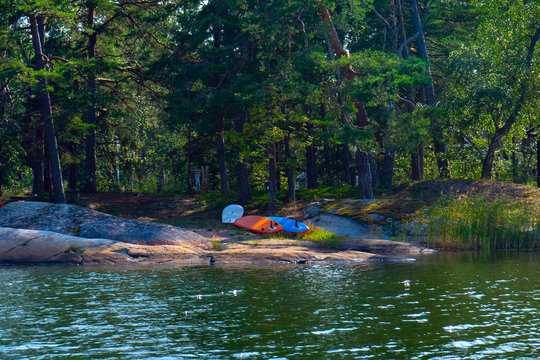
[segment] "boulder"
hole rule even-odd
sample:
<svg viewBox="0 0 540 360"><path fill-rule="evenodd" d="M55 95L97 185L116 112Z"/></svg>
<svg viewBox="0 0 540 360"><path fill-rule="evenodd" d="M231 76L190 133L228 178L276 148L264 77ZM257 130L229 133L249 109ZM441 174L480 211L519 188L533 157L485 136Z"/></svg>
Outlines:
<svg viewBox="0 0 540 360"><path fill-rule="evenodd" d="M344 217L326 213L320 213L314 218L310 219L311 223L314 225L321 227L338 235L346 235L352 238L364 238L370 236L370 226L367 224L355 221L351 219Z"/></svg>
<svg viewBox="0 0 540 360"><path fill-rule="evenodd" d="M80 206L65 204L53 204L41 202L29 202L19 201L7 204L0 209L0 226L14 228L50 231L62 234L93 239L97 238L113 240L128 243L147 245L179 245L200 248L211 248L211 243L209 239L191 231L187 231L177 227L147 221L126 219L106 214Z"/></svg>

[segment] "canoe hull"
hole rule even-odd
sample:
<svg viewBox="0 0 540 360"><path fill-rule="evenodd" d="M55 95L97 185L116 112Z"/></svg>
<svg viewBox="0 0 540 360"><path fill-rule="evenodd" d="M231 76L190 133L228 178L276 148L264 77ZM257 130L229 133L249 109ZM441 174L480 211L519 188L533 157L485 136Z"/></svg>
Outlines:
<svg viewBox="0 0 540 360"><path fill-rule="evenodd" d="M277 222L266 217L259 216L255 215L241 217L233 222L237 227L245 229L255 233L266 234L280 233L279 232L283 231L283 227Z"/></svg>
<svg viewBox="0 0 540 360"><path fill-rule="evenodd" d="M303 223L293 219L280 217L267 217L270 219L276 222L282 226L283 227L283 231L293 233L304 233L308 231L309 231L309 227Z"/></svg>
<svg viewBox="0 0 540 360"><path fill-rule="evenodd" d="M237 204L231 204L224 208L222 212L222 223L234 223L234 221L243 216L244 211L243 207Z"/></svg>

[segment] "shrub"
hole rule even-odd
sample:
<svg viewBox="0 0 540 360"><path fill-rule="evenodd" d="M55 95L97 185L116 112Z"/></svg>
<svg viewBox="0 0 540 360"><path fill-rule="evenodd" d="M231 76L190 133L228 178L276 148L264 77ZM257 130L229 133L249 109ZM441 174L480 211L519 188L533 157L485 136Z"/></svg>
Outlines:
<svg viewBox="0 0 540 360"><path fill-rule="evenodd" d="M316 226L311 226L311 230L298 236L298 237L303 240L315 242L322 247L330 249L342 249L343 241L348 237L344 236L339 236L332 232Z"/></svg>

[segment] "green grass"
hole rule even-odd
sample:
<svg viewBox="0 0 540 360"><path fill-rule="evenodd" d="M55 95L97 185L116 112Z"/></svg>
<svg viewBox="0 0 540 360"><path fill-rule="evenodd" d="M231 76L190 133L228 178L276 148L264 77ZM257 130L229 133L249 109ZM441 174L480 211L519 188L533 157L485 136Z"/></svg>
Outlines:
<svg viewBox="0 0 540 360"><path fill-rule="evenodd" d="M430 239L431 245L437 245L449 249L481 249L485 250L498 249L531 249L540 247L540 210L537 204L520 201L514 201L510 198L491 199L484 196L470 196L466 194L440 203L428 210L430 220Z"/></svg>
<svg viewBox="0 0 540 360"><path fill-rule="evenodd" d="M337 235L332 232L316 226L312 226L309 232L304 233L298 235L298 238L304 240L313 242L324 248L331 249L336 249L338 250L342 248L344 242L347 238L347 236L343 236Z"/></svg>

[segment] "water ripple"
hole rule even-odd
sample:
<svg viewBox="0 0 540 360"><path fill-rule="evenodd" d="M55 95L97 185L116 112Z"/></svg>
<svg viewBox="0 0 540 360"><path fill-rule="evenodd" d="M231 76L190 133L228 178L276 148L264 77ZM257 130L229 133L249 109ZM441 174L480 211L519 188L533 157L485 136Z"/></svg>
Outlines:
<svg viewBox="0 0 540 360"><path fill-rule="evenodd" d="M490 260L455 257L443 255L407 264L370 264L366 266L306 266L246 268L238 267L190 267L154 269L120 268L51 267L39 268L0 267L0 358L5 360L83 358L118 359L226 359L236 358L293 359L309 358L340 359L344 358L387 359L405 358L414 359L437 358L495 359L506 358L535 359L540 357L540 320L536 313L540 303L540 278L539 255L525 254L525 260L500 256Z"/></svg>

